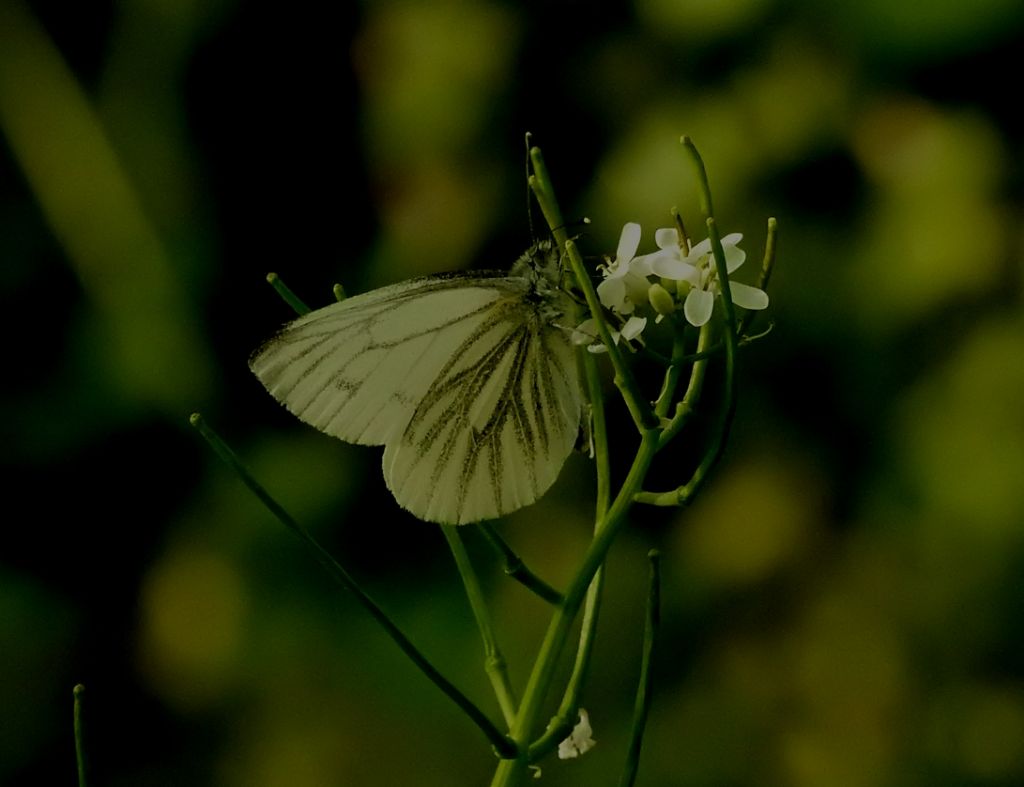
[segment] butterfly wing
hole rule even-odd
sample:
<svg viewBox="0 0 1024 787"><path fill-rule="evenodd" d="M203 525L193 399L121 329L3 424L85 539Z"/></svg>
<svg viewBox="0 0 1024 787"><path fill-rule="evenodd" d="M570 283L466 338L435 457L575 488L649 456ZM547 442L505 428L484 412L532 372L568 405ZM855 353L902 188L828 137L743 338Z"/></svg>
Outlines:
<svg viewBox="0 0 1024 787"><path fill-rule="evenodd" d="M455 350L471 337L480 321L500 302L520 300L527 286L525 280L493 271L415 279L358 295L312 312L292 322L258 350L250 360L250 367L271 394L302 420L335 437L357 444L382 445L401 434L422 398Z"/></svg>
<svg viewBox="0 0 1024 787"><path fill-rule="evenodd" d="M549 306L518 297L494 304L475 325L474 330L454 351L420 400L399 440L387 442L383 462L385 480L398 502L420 518L451 524L461 524L494 518L534 502L551 486L575 443L580 422L581 398L572 346L565 331L550 324Z"/></svg>
<svg viewBox="0 0 1024 787"><path fill-rule="evenodd" d="M533 502L551 486L576 440L582 404L573 351L566 332L551 323L558 310L538 297L529 278L494 272L473 272L421 278L368 292L310 313L289 324L254 355L249 365L270 393L299 418L329 434L352 443L386 446L383 461L385 481L400 505L422 519L457 525L497 517Z"/></svg>

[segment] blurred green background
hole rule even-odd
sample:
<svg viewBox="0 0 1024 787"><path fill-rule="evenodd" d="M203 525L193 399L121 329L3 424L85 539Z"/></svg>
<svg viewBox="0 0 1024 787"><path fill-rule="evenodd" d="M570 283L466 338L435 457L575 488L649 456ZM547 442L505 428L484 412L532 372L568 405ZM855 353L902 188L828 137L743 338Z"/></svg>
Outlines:
<svg viewBox="0 0 1024 787"><path fill-rule="evenodd" d="M1024 6L1014 0L878 0L841 4L791 0L638 0L628 3L377 0L351 4L165 0L86 2L0 0L0 318L6 338L1 455L5 508L0 564L0 784L74 784L70 689L84 682L95 784L275 787L486 784L495 763L482 737L398 652L187 428L187 414L200 408L274 493L334 551L435 661L496 718L471 617L439 532L399 511L382 486L378 450L342 445L292 420L246 371L246 357L290 315L262 280L273 269L312 304L327 303L335 280L353 292L420 274L473 266L505 268L528 244L523 132L543 147L568 217L593 219L581 240L587 254L612 253L623 222L640 221L648 247L674 204L696 225L696 196L676 140L689 133L707 160L722 229L743 232L756 260L770 214L781 223L769 337L745 352L735 438L710 490L687 512L641 510L611 558L600 640L585 700L599 746L579 762L544 764L543 785L613 784L624 750L640 649L646 549L664 549L664 626L639 785L1020 785L1024 780L1024 330L1022 309L1022 121L1013 92L1024 38ZM502 532L543 576L564 584L586 542L592 485L586 460L575 456L546 500L501 522ZM469 535L487 580L514 679L521 686L549 614L544 605L495 572L493 558ZM626 428L616 442L623 457L633 448Z"/></svg>

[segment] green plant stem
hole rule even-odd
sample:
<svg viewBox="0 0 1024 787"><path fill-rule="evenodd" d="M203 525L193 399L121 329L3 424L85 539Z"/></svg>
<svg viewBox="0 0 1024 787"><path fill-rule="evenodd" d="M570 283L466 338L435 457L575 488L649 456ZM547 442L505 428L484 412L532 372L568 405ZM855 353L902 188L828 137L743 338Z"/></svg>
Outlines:
<svg viewBox="0 0 1024 787"><path fill-rule="evenodd" d="M591 433L594 447L596 480L595 522L600 522L604 517L610 504L611 496L611 484L610 455L606 412L604 404L602 384L596 361L590 352L580 351L587 357L586 372L589 399L591 407Z"/></svg>
<svg viewBox="0 0 1024 787"><path fill-rule="evenodd" d="M595 574L588 589L584 605L579 642L573 668L559 707L542 736L529 747L528 759L534 763L548 755L571 731L577 721L581 694L588 674L596 633L604 575L603 565ZM611 488L608 435L601 383L595 364L591 364L592 374L587 375L589 397L592 404L592 424L591 429L596 463L597 489L595 512L595 523L599 524L603 521L609 505Z"/></svg>
<svg viewBox="0 0 1024 787"><path fill-rule="evenodd" d="M641 431L641 444L631 470L614 502L610 503L610 477L606 426L599 377L594 359L584 355L584 364L594 417L595 453L598 465L598 497L595 536L560 606L554 614L534 665L512 733L521 749L532 737L559 658L573 621L585 597L587 607L574 669L560 708L544 735L531 746L527 755L500 763L492 783L493 787L511 787L523 778L529 763L546 754L572 727L576 719L576 707L592 649L600 595L600 581L595 582L612 543L625 522L632 495L638 488L656 451L657 431L652 427L656 420L650 407L642 398L630 371L615 347L595 293L575 244L566 237L559 208L539 149L533 147L531 155L535 171L530 183L558 243L565 248L578 285L599 324L599 330L613 358L617 384Z"/></svg>
<svg viewBox="0 0 1024 787"><path fill-rule="evenodd" d="M768 218L764 257L756 286L760 290L766 291L773 271L777 245L777 222L775 218ZM756 313L748 311L739 322L736 333L741 337L750 321Z"/></svg>
<svg viewBox="0 0 1024 787"><path fill-rule="evenodd" d="M768 287L776 258L778 225L777 221L774 217L770 217L767 222L767 229L765 250L762 262L762 267L759 276L757 287L763 290Z"/></svg>
<svg viewBox="0 0 1024 787"><path fill-rule="evenodd" d="M723 453L735 410L735 398L734 391L735 379L732 364L727 364L725 379L725 404L714 435L700 463L687 483L670 492L639 492L634 497L635 502L659 506L685 506L689 503L707 480L711 472Z"/></svg>
<svg viewBox="0 0 1024 787"><path fill-rule="evenodd" d="M698 189L698 198L702 214L706 218L714 215L711 192L704 162L692 140L689 136L683 135L680 140L685 152L689 159L697 179Z"/></svg>
<svg viewBox="0 0 1024 787"><path fill-rule="evenodd" d="M683 136L682 144L689 157L697 175L701 207L705 215L708 234L722 296L722 304L725 321L724 340L725 362L723 404L720 418L708 449L688 483L672 491L660 493L640 492L635 497L636 502L662 506L677 506L686 505L703 485L723 453L731 426L735 409L735 363L738 339L736 331L736 317L730 290L725 256L716 222L711 212L712 200L706 172L702 159L690 139Z"/></svg>
<svg viewBox="0 0 1024 787"><path fill-rule="evenodd" d="M683 397L676 406L676 411L670 421L662 431L658 448L662 448L683 429L695 412L696 403L699 399L702 391L707 369L707 353L705 348L712 343L714 330L712 323L708 322L701 328L698 339L697 355L700 359L693 363L687 389Z"/></svg>
<svg viewBox="0 0 1024 787"><path fill-rule="evenodd" d="M528 759L535 761L551 750L571 730L577 719L581 693L588 673L596 635L604 572L599 566L586 590L582 624L573 668L557 712L548 725L546 733L533 745ZM528 180L552 233L560 247L565 249L576 281L589 307L605 330L604 339L610 339L610 333L594 289L575 244L568 238L555 192L540 149L532 146L529 154L534 173ZM581 358L590 403L591 429L596 469L597 491L595 513L595 535L609 508L611 493L610 456L601 376L596 357L581 348L578 354ZM640 395L630 370L624 363L616 345L612 341L610 345L617 382L636 422L653 426L655 422L650 408ZM580 322L576 313L572 324Z"/></svg>
<svg viewBox="0 0 1024 787"><path fill-rule="evenodd" d="M581 287L589 309L598 326L600 338L608 351L608 355L614 369L614 383L619 390L636 426L641 433L657 424L652 408L642 394L630 367L613 339L601 305L592 284L586 274L583 260L574 241L567 240L564 247L577 279L585 280L585 286Z"/></svg>
<svg viewBox="0 0 1024 787"><path fill-rule="evenodd" d="M563 595L530 570L519 556L501 537L490 523L483 522L478 525L481 532L501 558L503 563L502 569L505 574L519 582L539 597L551 604L557 605L562 602Z"/></svg>
<svg viewBox="0 0 1024 787"><path fill-rule="evenodd" d="M603 314L574 243L565 239L564 246L580 288L599 325L599 331L613 358L617 384L640 430L641 440L630 470L617 495L603 516L599 516L594 538L549 625L530 676L511 734L520 752L519 756L500 762L490 787L514 787L522 782L531 761L546 752L548 743L562 733L569 720L557 716L544 735L527 748L535 730L568 633L595 576L603 565L612 544L627 520L627 513L634 500L642 496L641 486L652 461L662 444L663 431L655 425L659 422L653 409L643 400L628 368L610 341L610 329L603 322ZM732 415L732 392L736 342L735 324L721 244L711 213L711 199L703 164L689 140L683 139L699 169L698 178L701 182L701 205L708 217L709 233L719 275L725 277L723 294L730 336L725 347L728 398L715 439L688 483L680 488L690 497L703 483L721 452ZM539 150L535 148L530 151L535 170L530 183L560 245L564 237L561 218ZM698 361L692 371L687 394L698 395L703 380L705 361ZM702 349L706 351L711 336L710 329L702 334ZM680 403L692 411L692 400Z"/></svg>
<svg viewBox="0 0 1024 787"><path fill-rule="evenodd" d="M447 526L441 525L441 529L447 541L464 585L469 602L483 642L485 657L484 667L507 725L511 726L514 720L516 711L516 703L508 676L506 660L498 644L485 598L477 576L457 526Z"/></svg>
<svg viewBox="0 0 1024 787"><path fill-rule="evenodd" d="M657 550L651 550L648 555L650 563L649 587L646 611L640 674L634 710L634 715L628 752L619 787L633 787L637 774L644 733L652 696L653 678L652 663L657 632L660 622L660 555Z"/></svg>
<svg viewBox="0 0 1024 787"><path fill-rule="evenodd" d="M655 404L655 414L660 420L665 418L674 399L679 380L681 376L683 364L689 361L685 353L684 335L677 325L673 339L672 356L664 378L663 385Z"/></svg>
<svg viewBox="0 0 1024 787"><path fill-rule="evenodd" d="M276 273L272 272L267 274L266 279L278 295L300 316L307 314L311 311L310 307L295 294L281 279Z"/></svg>
<svg viewBox="0 0 1024 787"><path fill-rule="evenodd" d="M612 340L611 329L597 295L575 243L566 234L561 212L554 194L554 190L540 148L534 147L529 150L534 173L529 179L529 184L560 248L565 250L577 286L583 294L588 308L598 327L599 336L606 349L615 373L615 384L620 390L637 427L641 432L654 426L656 421L650 406L644 399L637 383L617 344Z"/></svg>
<svg viewBox="0 0 1024 787"><path fill-rule="evenodd" d="M527 760L531 763L538 762L552 752L571 732L579 717L580 698L588 673L596 635L596 628L603 585L604 566L597 570L587 590L584 606L579 643L572 672L558 709L539 738L529 745Z"/></svg>
<svg viewBox="0 0 1024 787"><path fill-rule="evenodd" d="M218 455L276 518L298 537L333 579L350 592L414 664L480 728L501 757L518 757L518 746L498 729L476 705L439 672L377 604L348 573L265 489L251 474L235 453L206 423L199 413L194 413L189 421L207 441Z"/></svg>
<svg viewBox="0 0 1024 787"><path fill-rule="evenodd" d="M627 521L627 513L657 450L659 430L651 429L643 434L637 453L622 487L597 527L597 532L584 557L579 570L566 590L564 603L553 615L530 676L511 736L522 753L517 757L500 762L490 787L513 787L521 782L529 763L528 751L524 751L526 744L532 738L561 653L573 621L578 612L594 576L603 563L612 544Z"/></svg>
<svg viewBox="0 0 1024 787"><path fill-rule="evenodd" d="M688 483L668 492L638 492L634 497L635 502L658 506L682 506L688 504L703 481L724 445L724 435L721 428L721 423L727 423L732 414L732 406L727 401L726 412L714 437L700 464ZM689 384L683 398L677 406L676 413L666 428L662 430L658 449L663 447L682 430L696 411L696 404L700 397L706 376L707 358L696 362L692 368ZM714 325L710 322L702 327L698 342L698 351L714 340ZM732 375L727 364L727 389L731 382Z"/></svg>
<svg viewBox="0 0 1024 787"><path fill-rule="evenodd" d="M85 688L82 684L77 684L73 690L74 705L73 710L73 723L78 781L78 787L87 787L87 778L83 723L83 700Z"/></svg>
<svg viewBox="0 0 1024 787"><path fill-rule="evenodd" d="M697 488L701 486L722 455L729 435L735 411L736 393L736 382L735 367L737 347L736 316L728 281L728 274L725 256L715 219L709 215L706 220L707 227L717 271L720 281L725 322L724 340L725 344L725 364L723 394L724 402L716 431L710 449L705 455L691 482L693 487L685 490L686 500L691 499Z"/></svg>
<svg viewBox="0 0 1024 787"><path fill-rule="evenodd" d="M691 241L680 213L674 205L670 212L678 233L680 241L680 247L684 255L688 254L692 247Z"/></svg>

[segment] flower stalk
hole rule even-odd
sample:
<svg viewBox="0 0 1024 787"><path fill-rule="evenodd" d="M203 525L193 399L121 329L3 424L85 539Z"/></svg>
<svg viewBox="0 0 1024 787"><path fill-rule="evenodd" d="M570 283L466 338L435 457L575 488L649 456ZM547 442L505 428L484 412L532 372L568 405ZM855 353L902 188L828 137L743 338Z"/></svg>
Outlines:
<svg viewBox="0 0 1024 787"><path fill-rule="evenodd" d="M298 537L331 577L345 589L349 591L407 657L480 728L500 757L517 757L518 751L514 742L500 731L474 703L437 670L425 656L354 579L314 538L308 531L283 508L252 475L236 454L205 421L198 412L189 417L191 425L196 428L216 453L276 518Z"/></svg>
<svg viewBox="0 0 1024 787"><path fill-rule="evenodd" d="M470 559L457 526L440 526L447 541L465 588L472 611L483 642L485 658L484 666L506 724L510 725L515 718L516 701L508 676L507 663L498 643L487 604L478 577Z"/></svg>
<svg viewBox="0 0 1024 787"><path fill-rule="evenodd" d="M82 684L77 684L73 690L73 724L76 758L78 787L87 787L87 769L84 738L83 708L85 688Z"/></svg>
<svg viewBox="0 0 1024 787"><path fill-rule="evenodd" d="M652 550L648 553L649 565L649 579L640 673L636 698L629 746L623 773L618 787L633 787L639 767L639 762L645 728L652 698L653 686L653 672L652 665L658 628L660 624L660 553L656 550Z"/></svg>
<svg viewBox="0 0 1024 787"><path fill-rule="evenodd" d="M697 172L700 201L708 233L706 244L691 248L682 228L670 230L679 249L667 252L690 260L694 254L708 254L712 266L698 282L707 294L721 293L723 348L725 372L725 399L712 440L689 480L672 492L656 495L642 491L643 480L658 451L686 425L704 386L709 351L718 330L710 320L711 314L707 296L701 296L706 313L694 320L695 310L688 310L687 321L699 324L698 360L690 360L690 373L686 391L671 420L667 418L687 359L682 325L676 327L671 360L657 401L653 407L640 398L630 367L626 363L602 307L606 305L591 286L573 241L564 242L575 276L615 370L616 382L641 433L641 440L628 475L606 512L598 512L594 538L554 615L540 649L510 733L523 755L500 762L490 787L514 787L524 779L529 764L548 754L579 718L575 685L566 691L563 702L544 734L530 744L560 653L587 588L600 570L635 501L686 505L702 487L722 453L734 413L737 321L728 274L743 260L725 247L712 212L712 198L703 163L689 139L684 138L683 144ZM658 612L658 570L654 559L648 610L648 621L634 729L621 784L630 785L634 782L650 696L651 657ZM562 222L540 154L535 147L530 153L536 170L530 182L554 233ZM631 241L638 231L626 225L616 258L617 265L631 265L636 246ZM658 245L668 250L670 236L663 232ZM612 290L625 298L627 286ZM734 248L735 237L727 239Z"/></svg>
<svg viewBox="0 0 1024 787"><path fill-rule="evenodd" d="M550 604L557 605L562 602L562 594L528 568L522 559L507 543L489 522L481 522L478 526L485 538L502 560L502 569L505 574L518 582L542 599Z"/></svg>

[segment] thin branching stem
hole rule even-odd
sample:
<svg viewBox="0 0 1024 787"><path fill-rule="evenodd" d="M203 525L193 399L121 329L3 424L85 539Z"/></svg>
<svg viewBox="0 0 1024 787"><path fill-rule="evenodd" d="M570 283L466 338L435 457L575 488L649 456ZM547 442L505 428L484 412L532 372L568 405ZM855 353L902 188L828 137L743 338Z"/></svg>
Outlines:
<svg viewBox="0 0 1024 787"><path fill-rule="evenodd" d="M276 518L298 537L333 579L352 594L410 660L480 728L500 757L516 757L519 749L514 741L500 731L478 707L435 668L432 664L353 578L312 536L309 532L282 507L251 474L234 451L206 423L200 414L194 413L189 421L208 442L220 458L238 475L240 479Z"/></svg>
<svg viewBox="0 0 1024 787"><path fill-rule="evenodd" d="M684 136L681 141L697 176L701 207L704 215L722 298L722 306L725 324L724 333L724 349L725 361L723 403L720 417L710 443L692 477L687 483L671 491L662 493L642 492L635 496L636 502L662 506L671 505L686 505L703 485L723 453L735 411L735 365L738 340L736 329L736 317L729 284L727 265L719 231L711 210L712 202L710 188L704 164L691 140Z"/></svg>
<svg viewBox="0 0 1024 787"><path fill-rule="evenodd" d="M553 749L575 723L583 687L588 673L597 631L604 571L599 567L587 589L580 634L572 672L564 690L562 700L544 735L531 748L530 760L535 761ZM590 433L596 468L597 491L595 511L595 531L604 518L610 504L611 492L610 456L602 381L595 355L581 350L582 364L590 408ZM557 242L566 249L576 282L592 310L597 301L595 292L574 243L568 239L564 229L561 211L540 150L534 147L529 150L534 173L529 182ZM649 406L647 415L635 408L634 417L638 420L649 417ZM580 322L577 313L574 323Z"/></svg>
<svg viewBox="0 0 1024 787"><path fill-rule="evenodd" d="M539 148L533 147L530 151L533 173L529 180L530 185L560 248L565 251L578 288L582 292L588 308L598 327L599 337L606 348L615 373L615 384L620 390L636 425L641 432L654 426L656 422L651 407L644 399L629 366L625 360L619 347L613 340L609 324L575 242L568 238L547 169Z"/></svg>
<svg viewBox="0 0 1024 787"><path fill-rule="evenodd" d="M777 222L775 218L769 218L768 223L764 254L761 268L756 286L759 290L766 291L771 277L776 256L777 240ZM741 344L743 343L743 334L756 312L748 312L740 319L737 329Z"/></svg>
<svg viewBox="0 0 1024 787"><path fill-rule="evenodd" d="M611 334L611 330L591 282L586 277L586 286L582 288L591 314L598 325L600 338L607 350L614 372L614 383L619 390L636 426L640 432L653 427L657 422L651 407L642 394L630 367ZM564 247L577 278L586 275L583 259L575 242L567 239Z"/></svg>
<svg viewBox="0 0 1024 787"><path fill-rule="evenodd" d="M470 559L458 527L441 525L441 529L447 541L465 588L467 596L483 642L485 657L484 667L507 725L511 726L514 720L516 709L516 700L509 680L506 661L498 643L485 597L475 570Z"/></svg>
<svg viewBox="0 0 1024 787"><path fill-rule="evenodd" d="M559 605L562 601L562 594L528 568L520 556L514 551L489 522L481 522L478 526L480 531L502 560L502 570L506 575L519 582L539 597L552 605Z"/></svg>
<svg viewBox="0 0 1024 787"><path fill-rule="evenodd" d="M705 348L713 342L714 325L710 322L702 326L698 338L697 354L702 357L693 363L687 388L681 400L677 403L676 410L672 418L662 431L658 448L662 448L680 432L694 415L697 402L702 392L708 363ZM646 493L642 493L637 496L637 502L650 502L642 499Z"/></svg>
<svg viewBox="0 0 1024 787"><path fill-rule="evenodd" d="M87 774L84 736L83 707L85 688L82 684L77 684L73 690L73 725L77 767L78 787L87 787Z"/></svg>
<svg viewBox="0 0 1024 787"><path fill-rule="evenodd" d="M272 272L267 274L266 279L277 293L299 316L303 316L311 311L310 307L289 288L281 279L277 273Z"/></svg>
<svg viewBox="0 0 1024 787"><path fill-rule="evenodd" d="M674 334L671 360L665 374L661 390L655 404L655 413L660 420L666 418L674 398L682 372L682 366L689 361L685 353L684 334L681 327L677 325Z"/></svg>
<svg viewBox="0 0 1024 787"><path fill-rule="evenodd" d="M581 606L592 579L606 558L610 547L625 525L634 494L638 491L657 450L658 431L653 429L644 434L630 470L619 492L611 504L606 515L598 524L594 538L585 554L579 569L566 591L564 603L555 613L549 625L529 679L511 735L520 748L532 738L561 653L573 621ZM496 772L491 787L510 787L519 783L531 758L527 756L521 756L514 759L503 760Z"/></svg>
<svg viewBox="0 0 1024 787"><path fill-rule="evenodd" d="M660 553L656 550L652 550L648 553L649 563L649 583L645 619L641 665L629 746L622 776L618 787L633 787L638 770L643 738L652 698L653 680L653 671L652 664L657 634L660 623Z"/></svg>
<svg viewBox="0 0 1024 787"><path fill-rule="evenodd" d="M557 712L549 722L545 732L530 746L529 759L533 763L547 756L571 731L577 721L581 695L589 670L596 634L605 569L602 565L597 571L588 589L584 604L579 642L573 668ZM588 378L590 399L592 403L592 419L591 431L597 468L597 497L595 511L595 521L598 526L602 523L609 506L611 489L608 434L600 379L595 375Z"/></svg>

